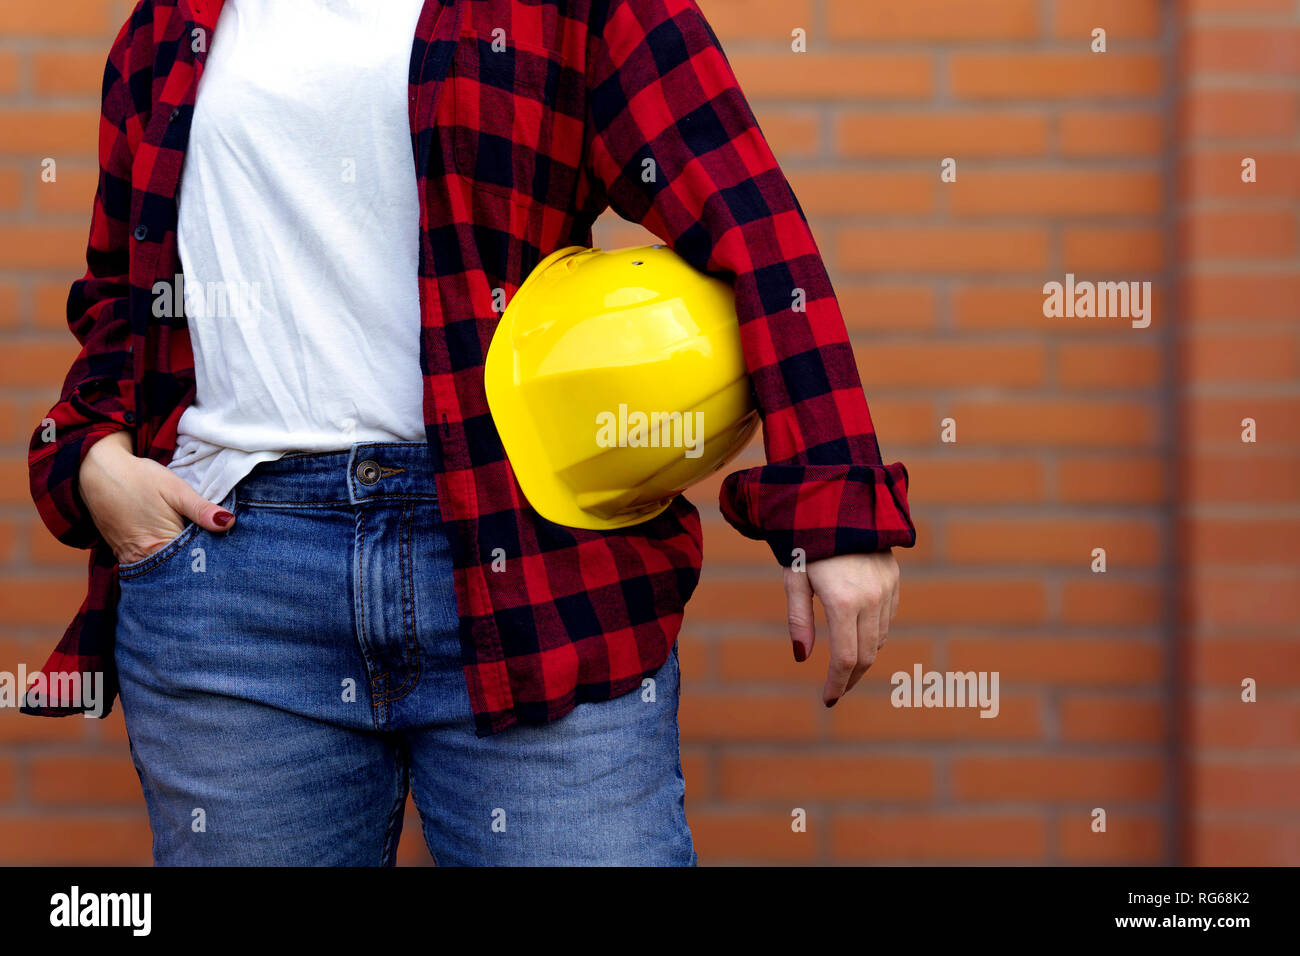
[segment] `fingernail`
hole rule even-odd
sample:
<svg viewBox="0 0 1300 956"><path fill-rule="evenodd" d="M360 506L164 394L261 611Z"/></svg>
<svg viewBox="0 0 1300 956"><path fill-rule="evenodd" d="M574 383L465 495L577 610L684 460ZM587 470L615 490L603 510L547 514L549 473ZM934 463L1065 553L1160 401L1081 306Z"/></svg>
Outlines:
<svg viewBox="0 0 1300 956"><path fill-rule="evenodd" d="M806 660L807 656L806 652L803 646L800 642L796 641L793 644L793 651L795 662L802 662Z"/></svg>
<svg viewBox="0 0 1300 956"><path fill-rule="evenodd" d="M233 513L223 510L216 513L213 519L216 524L221 527L225 527L234 517Z"/></svg>
<svg viewBox="0 0 1300 956"><path fill-rule="evenodd" d="M837 702L839 698L837 697L825 703L825 707L829 708L833 707Z"/></svg>

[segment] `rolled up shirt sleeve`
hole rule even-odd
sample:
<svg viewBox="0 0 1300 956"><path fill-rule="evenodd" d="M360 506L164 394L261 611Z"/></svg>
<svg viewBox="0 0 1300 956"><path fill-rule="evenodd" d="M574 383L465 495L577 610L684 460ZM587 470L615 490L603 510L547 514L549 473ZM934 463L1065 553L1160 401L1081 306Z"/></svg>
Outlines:
<svg viewBox="0 0 1300 956"><path fill-rule="evenodd" d="M718 501L724 518L745 537L765 541L781 565L914 545L915 533L907 503L908 473L902 461L884 465L843 317L805 215L764 136L714 32L694 0L594 0L586 66L588 112L584 148L584 183L592 208L612 207L625 220L642 225L695 267L733 284L743 351L763 429L766 464L732 472L723 480Z"/></svg>

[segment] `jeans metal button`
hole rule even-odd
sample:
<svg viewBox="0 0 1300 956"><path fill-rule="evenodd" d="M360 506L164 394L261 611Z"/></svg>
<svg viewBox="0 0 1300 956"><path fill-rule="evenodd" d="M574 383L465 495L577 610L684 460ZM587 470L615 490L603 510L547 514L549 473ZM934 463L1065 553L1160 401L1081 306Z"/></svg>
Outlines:
<svg viewBox="0 0 1300 956"><path fill-rule="evenodd" d="M374 459L367 459L358 464L356 471L357 478L363 484L368 486L376 484L380 479L380 466Z"/></svg>

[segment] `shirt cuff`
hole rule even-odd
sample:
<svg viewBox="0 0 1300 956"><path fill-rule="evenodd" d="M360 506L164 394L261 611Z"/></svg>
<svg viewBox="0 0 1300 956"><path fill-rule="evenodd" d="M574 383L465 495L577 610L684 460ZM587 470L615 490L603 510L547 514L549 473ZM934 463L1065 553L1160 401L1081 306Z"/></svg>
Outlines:
<svg viewBox="0 0 1300 956"><path fill-rule="evenodd" d="M894 547L913 547L916 535L908 510L907 493L909 475L902 461L884 465L821 465L769 464L727 474L720 489L719 502L724 519L746 537L766 542L780 565L790 567L797 558L810 562L842 554L879 552Z"/></svg>

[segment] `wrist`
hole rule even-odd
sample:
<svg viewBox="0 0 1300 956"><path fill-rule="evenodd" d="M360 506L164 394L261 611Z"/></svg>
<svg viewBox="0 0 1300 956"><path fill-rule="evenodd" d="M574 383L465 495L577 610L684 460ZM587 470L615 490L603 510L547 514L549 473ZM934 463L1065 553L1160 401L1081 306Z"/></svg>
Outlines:
<svg viewBox="0 0 1300 956"><path fill-rule="evenodd" d="M121 460L134 455L132 436L127 430L119 430L87 438L91 447L83 449L78 475L79 479L89 471L100 470L117 460Z"/></svg>

